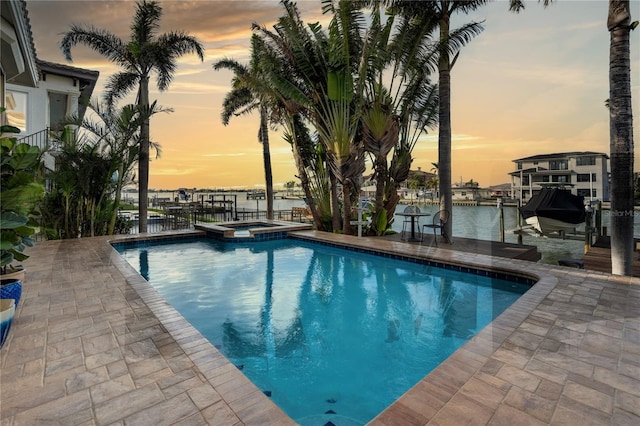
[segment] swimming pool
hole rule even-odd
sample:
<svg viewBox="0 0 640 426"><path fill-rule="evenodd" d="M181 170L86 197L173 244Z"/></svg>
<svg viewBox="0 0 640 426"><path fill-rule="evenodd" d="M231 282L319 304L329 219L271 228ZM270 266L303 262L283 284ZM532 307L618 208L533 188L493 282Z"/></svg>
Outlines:
<svg viewBox="0 0 640 426"><path fill-rule="evenodd" d="M363 424L370 420L423 377L505 309L530 287L524 284L454 271L316 244L288 239L253 243L225 243L204 239L169 243L143 243L116 246L123 255L171 304L280 407L300 424Z"/></svg>

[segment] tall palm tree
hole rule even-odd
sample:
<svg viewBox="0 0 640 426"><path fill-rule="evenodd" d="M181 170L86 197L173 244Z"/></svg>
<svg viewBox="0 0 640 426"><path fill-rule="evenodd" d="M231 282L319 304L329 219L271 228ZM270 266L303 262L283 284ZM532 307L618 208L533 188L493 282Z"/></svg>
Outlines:
<svg viewBox="0 0 640 426"><path fill-rule="evenodd" d="M196 38L182 31L157 34L162 13L162 8L158 2L142 0L136 4L136 12L131 27L131 38L127 43L107 30L85 25L72 25L70 30L64 34L60 47L67 60L72 61L71 48L78 44L84 44L120 66L124 70L110 76L106 85L107 90L106 97L110 105L137 87L137 105L143 110L149 108L149 80L151 75L155 73L157 86L160 91L167 90L175 74L177 58L187 53L196 53L202 62L204 58L204 48ZM140 149L138 162L139 196L139 232L147 232L150 127L148 118L142 122L140 133Z"/></svg>
<svg viewBox="0 0 640 426"><path fill-rule="evenodd" d="M258 109L260 116L258 139L263 148L263 160L265 176L267 207L267 219L273 219L273 179L271 163L268 125L271 106L277 101L260 70L260 44L256 34L252 36L250 66L246 66L232 59L224 59L217 62L212 66L217 70L228 69L234 72L231 91L225 97L221 114L223 124L227 125L232 116L246 114Z"/></svg>
<svg viewBox="0 0 640 426"><path fill-rule="evenodd" d="M460 49L484 29L481 23L472 22L452 31L450 27L450 18L457 13L468 13L489 2L486 0L418 0L414 1L390 0L383 3L390 3L393 10L402 15L422 22L424 27L430 30L435 24L438 28L440 37L439 48L438 71L439 130L438 147L439 181L440 208L452 212L451 169L451 151L452 147L451 132L451 70L457 59ZM452 222L450 219L446 225L448 235L452 235Z"/></svg>
<svg viewBox="0 0 640 426"><path fill-rule="evenodd" d="M633 252L634 207L633 178L634 154L633 142L632 103L630 79L630 33L638 24L637 20L631 24L631 19L628 0L609 0L607 26L610 33L610 51L609 72L610 94L609 100L610 128L611 193L611 248L612 274L632 276Z"/></svg>
<svg viewBox="0 0 640 426"><path fill-rule="evenodd" d="M320 224L319 215L311 189L315 177L309 175L306 168L316 166L315 158L310 160L309 155L315 156L319 149L310 149L299 141L314 140L323 145L322 153L331 170L328 176L331 182L331 200L334 200L336 177L343 178L344 174L343 165L348 166L350 136L354 133L356 121L350 119L351 113L349 100L340 94L346 83L343 79L339 81L338 77L348 74L335 72L333 77L329 77L330 54L329 38L319 25L305 25L294 2L287 0L282 0L285 13L274 26L275 32L254 24L253 28L264 42L262 61L271 85L275 88L281 101L286 107L287 135L291 144L301 183L316 224ZM332 229L337 232L343 226L340 222L340 205L336 202L332 202ZM351 182L347 182L346 189L343 185L343 216L350 214L350 200L344 203L344 196L349 192ZM318 134L314 139L297 134L300 130L306 130L306 123L310 124ZM333 78L332 86L334 99L329 96L329 80ZM342 52L338 52L336 61L343 58Z"/></svg>

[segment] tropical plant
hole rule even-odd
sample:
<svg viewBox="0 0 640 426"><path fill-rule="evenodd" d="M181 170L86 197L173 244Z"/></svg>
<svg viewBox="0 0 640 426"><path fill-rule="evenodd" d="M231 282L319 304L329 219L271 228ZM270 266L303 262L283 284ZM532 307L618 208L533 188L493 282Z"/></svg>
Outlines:
<svg viewBox="0 0 640 426"><path fill-rule="evenodd" d="M183 32L171 32L158 35L159 22L162 15L162 8L158 2L144 0L137 3L136 12L131 27L131 38L129 42L125 42L115 35L104 29L98 29L92 26L72 25L70 31L65 33L60 45L67 60L72 61L71 48L78 44L84 44L120 66L124 70L110 76L106 85L106 97L109 105L113 105L114 101L123 97L137 86L137 105L143 109L149 108L149 81L151 74L156 73L157 88L161 91L167 90L175 74L177 58L187 53L196 53L200 59L204 61L204 48L196 38ZM139 226L140 232L147 232L150 134L149 116L142 123L140 131L140 146L138 162Z"/></svg>
<svg viewBox="0 0 640 426"><path fill-rule="evenodd" d="M12 126L2 125L0 129L0 172L1 176L0 193L0 273L6 273L8 269L12 269L11 262L24 260L29 257L23 252L28 247L33 246L35 241L34 236L39 225L36 219L38 205L44 194L44 188L41 177L40 168L41 153L38 147L29 145L25 143L18 143L17 138L7 135L13 133L20 133L20 130Z"/></svg>
<svg viewBox="0 0 640 426"><path fill-rule="evenodd" d="M424 111L435 111L433 86L428 83L427 65L435 56L426 49L426 33L411 38L401 29L393 33L398 28L392 18L382 25L379 9L375 9L370 26L361 10L362 2L323 0L323 11L332 15L326 33L319 24L304 25L294 4L283 0L286 13L274 26L275 32L255 26L265 44L263 60L267 62L263 68L271 86L277 90L288 111L307 121L316 133L315 139L321 148L303 150L294 146L294 156L301 158L309 154L318 161L297 160L298 167L323 167L318 176L325 176L329 184L333 230L351 234L352 203L358 195L360 182L365 168L365 152L370 151L375 164L377 187L377 214L384 208L390 217L398 200L395 186L400 178L406 179L411 161L411 151L419 135L436 120ZM399 27L409 28L411 20L400 20ZM339 202L336 196L338 185L343 193ZM382 84L389 75L395 84ZM390 167L386 159L392 150L393 156ZM314 179L301 180L304 188Z"/></svg>
<svg viewBox="0 0 640 426"><path fill-rule="evenodd" d="M284 107L281 118L284 127L283 136L291 145L301 187L314 220L314 224L318 230L327 230L320 218L325 215L318 210L318 205L311 189L311 184L315 180L313 167L317 164L317 154L322 151L317 149L318 138L310 137L308 128L305 122L310 115L310 106L315 98L316 85L322 87L326 85L326 78L317 73L317 63L321 62L322 51L318 46L313 28L308 31L300 18L299 13L294 3L287 1L282 1L286 14L277 21L275 33L254 23L253 30L259 34L260 50L261 69L273 90L272 94ZM336 223L335 214L338 204L332 202L333 217L332 224L334 230L340 229L339 216ZM335 185L331 185L331 200L334 200Z"/></svg>
<svg viewBox="0 0 640 426"><path fill-rule="evenodd" d="M427 0L406 2L401 0L392 0L392 8L402 15L422 23L423 27L431 29L436 24L439 31L438 84L439 113L438 122L439 135L438 140L438 152L440 209L452 211L451 170L451 86L450 73L458 57L461 48L482 31L483 27L481 23L472 22L452 31L450 27L450 21L452 16L458 13L466 14L487 3L489 0ZM452 220L446 223L448 235L452 235Z"/></svg>
<svg viewBox="0 0 640 426"><path fill-rule="evenodd" d="M111 199L115 186L112 178L115 167L109 156L102 152L99 146L88 143L81 138L59 142L60 148L55 154L57 167L55 171L50 172L47 177L52 184L52 190L45 196L43 214L43 223L50 238L76 238L82 236L105 235L113 206Z"/></svg>
<svg viewBox="0 0 640 426"><path fill-rule="evenodd" d="M277 103L277 97L271 95L271 89L267 84L260 71L260 43L255 34L252 38L251 57L250 65L246 66L232 59L223 59L214 64L215 70L226 69L231 70L234 74L231 91L223 99L222 122L226 127L232 115L241 115L249 113L255 110L259 110L260 120L258 139L263 148L263 160L265 176L267 208L267 219L273 219L273 180L270 151L268 123L271 115L272 123L277 124L277 113L271 114L272 110L280 107Z"/></svg>
<svg viewBox="0 0 640 426"><path fill-rule="evenodd" d="M60 150L54 153L57 161L57 169L49 174L52 185L52 191L45 199L47 207L44 217L47 230L50 234L50 238L75 238L79 236L109 235L126 230L127 224L118 220L118 212L122 187L133 180L133 167L138 158L140 126L147 114L153 114L165 110L153 104L145 111L134 105L128 105L120 109L93 102L87 106L91 114L87 114L82 120L76 116L67 118L64 123L67 128L76 127L81 129L59 142ZM151 146L156 149L158 156L160 147L152 142Z"/></svg>
<svg viewBox="0 0 640 426"><path fill-rule="evenodd" d="M383 25L379 6L374 5L364 55L366 67L361 67L364 71L364 100L362 122L365 149L373 156L374 172L373 178L376 182L375 210L372 229L378 235L386 231L376 227L386 222L380 216L387 217L387 227L391 224L398 199L397 193L401 183L409 177L413 149L420 136L437 123L437 90L430 80L430 75L436 68L437 52L430 37L431 29L415 20L389 11ZM393 152L390 166L387 158Z"/></svg>

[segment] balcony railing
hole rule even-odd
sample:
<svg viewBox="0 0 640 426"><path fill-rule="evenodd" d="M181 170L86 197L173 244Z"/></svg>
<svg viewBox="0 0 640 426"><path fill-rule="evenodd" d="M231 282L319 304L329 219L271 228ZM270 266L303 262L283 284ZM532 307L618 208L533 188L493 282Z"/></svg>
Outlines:
<svg viewBox="0 0 640 426"><path fill-rule="evenodd" d="M21 138L17 141L20 143L26 143L32 146L36 146L42 151L49 149L50 138L49 137L50 131L49 127L43 130Z"/></svg>

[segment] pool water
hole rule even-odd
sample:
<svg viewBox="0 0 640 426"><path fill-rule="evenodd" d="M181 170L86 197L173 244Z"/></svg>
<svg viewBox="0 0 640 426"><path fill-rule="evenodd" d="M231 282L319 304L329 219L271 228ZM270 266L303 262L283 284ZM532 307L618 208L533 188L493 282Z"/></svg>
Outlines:
<svg viewBox="0 0 640 426"><path fill-rule="evenodd" d="M322 245L288 239L246 243L226 243L203 239L161 244L147 243L117 247L123 256L195 327L233 363L291 417L302 425L324 424L330 421L335 425L365 424L387 407L508 307L530 287L524 284L464 273Z"/></svg>

